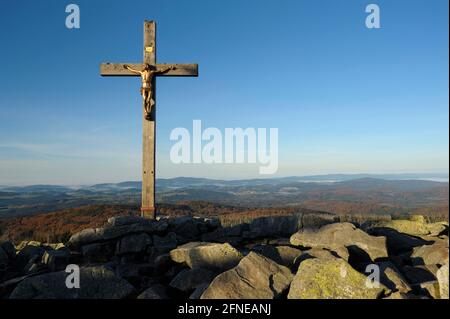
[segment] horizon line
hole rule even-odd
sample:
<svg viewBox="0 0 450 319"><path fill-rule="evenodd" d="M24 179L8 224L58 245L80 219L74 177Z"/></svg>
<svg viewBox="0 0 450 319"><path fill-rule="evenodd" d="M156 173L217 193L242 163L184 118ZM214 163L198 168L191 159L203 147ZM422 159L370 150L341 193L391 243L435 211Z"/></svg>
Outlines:
<svg viewBox="0 0 450 319"><path fill-rule="evenodd" d="M405 172L403 173L331 173L323 174L301 175L291 175L271 177L237 178L216 178L192 176L162 177L155 179L158 180L171 180L183 178L190 179L199 179L215 181L238 181L261 180L271 180L291 178L325 177L328 176L358 176L362 175L379 176L404 176L404 178L400 178L397 180L426 180L440 182L444 183L449 181L449 172ZM0 184L0 187L17 187L40 186L52 186L75 187L82 187L106 184L117 184L131 182L141 183L141 180L121 180L123 181L111 182L79 183L80 184L48 183L45 182L41 183L19 184ZM446 181L437 180L433 180L433 178L438 179L446 179ZM407 178L408 175L417 175Z"/></svg>

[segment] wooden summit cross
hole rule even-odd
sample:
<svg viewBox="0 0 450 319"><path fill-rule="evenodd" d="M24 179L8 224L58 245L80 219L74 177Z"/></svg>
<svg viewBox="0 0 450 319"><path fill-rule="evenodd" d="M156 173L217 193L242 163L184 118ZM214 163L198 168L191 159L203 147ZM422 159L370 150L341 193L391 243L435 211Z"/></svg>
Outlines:
<svg viewBox="0 0 450 319"><path fill-rule="evenodd" d="M142 193L141 212L143 217L148 218L155 218L155 120L156 116L155 111L155 76L198 76L198 64L156 64L156 26L154 21L144 21L144 61L142 64L104 63L100 65L100 72L102 76L141 76L142 80L142 84L141 93L143 97L143 109L144 114L143 125L143 146L142 169Z"/></svg>

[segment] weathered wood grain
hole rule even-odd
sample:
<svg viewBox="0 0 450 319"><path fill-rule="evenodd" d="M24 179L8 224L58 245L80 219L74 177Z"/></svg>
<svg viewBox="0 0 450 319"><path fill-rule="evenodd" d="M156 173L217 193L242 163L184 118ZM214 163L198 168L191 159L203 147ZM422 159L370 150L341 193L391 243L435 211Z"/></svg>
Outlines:
<svg viewBox="0 0 450 319"><path fill-rule="evenodd" d="M155 79L153 79L152 87L154 91L153 96L155 102L151 114L151 120L147 120L143 115L143 137L142 172L142 192L141 211L142 217L154 219L155 217L155 144L156 138L155 134L156 105L156 90ZM144 62L151 65L156 65L156 24L152 21L144 21ZM153 49L148 50L149 46Z"/></svg>
<svg viewBox="0 0 450 319"><path fill-rule="evenodd" d="M103 76L139 76L139 75L130 71L123 66L127 65L134 69L138 70L142 70L142 64L116 63L102 63L100 66L100 74ZM157 74L157 76L198 76L198 64L157 64L156 67L157 70L162 70L169 66L173 66L176 68L174 70L170 70L162 74Z"/></svg>
<svg viewBox="0 0 450 319"><path fill-rule="evenodd" d="M155 129L156 109L156 87L155 83L156 76L198 76L198 64L156 64L156 25L154 21L144 21L144 37L143 62L152 66L157 70L165 70L170 66L174 66L175 69L166 71L153 77L153 81L151 85L153 92L153 99L155 102L150 115L150 119L146 119L144 109L142 106L143 118L143 128L142 137L143 141L142 156L142 199L141 208L142 216L146 218L155 218L155 149L156 133ZM100 74L103 76L139 76L138 73L132 72L124 67L126 65L136 70L142 70L142 63L102 63L100 66Z"/></svg>

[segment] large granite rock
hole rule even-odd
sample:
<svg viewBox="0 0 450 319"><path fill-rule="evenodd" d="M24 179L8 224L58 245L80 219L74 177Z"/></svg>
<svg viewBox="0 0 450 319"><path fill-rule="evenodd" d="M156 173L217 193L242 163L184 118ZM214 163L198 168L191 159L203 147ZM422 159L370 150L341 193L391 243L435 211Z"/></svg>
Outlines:
<svg viewBox="0 0 450 319"><path fill-rule="evenodd" d="M138 295L137 299L169 299L169 296L168 296L166 287L160 284L155 284L150 287L145 290L145 291Z"/></svg>
<svg viewBox="0 0 450 319"><path fill-rule="evenodd" d="M439 285L440 298L443 299L449 299L449 264L444 264L437 272L437 278Z"/></svg>
<svg viewBox="0 0 450 319"><path fill-rule="evenodd" d="M255 237L262 237L285 236L290 236L298 230L301 226L301 220L296 214L291 216L278 216L262 217L254 219L249 225L249 230L253 235Z"/></svg>
<svg viewBox="0 0 450 319"><path fill-rule="evenodd" d="M242 235L245 230L247 230L248 225L239 224L234 226L226 227L220 227L210 232L206 233L202 235L202 241L209 242L221 242L221 243L233 241L239 241L242 239Z"/></svg>
<svg viewBox="0 0 450 319"><path fill-rule="evenodd" d="M12 292L10 296L11 299L104 299L119 299L128 297L136 292L134 288L125 280L119 278L110 270L104 267L88 267L80 269L80 288L67 288L66 283L66 279L69 274L63 271L50 273L27 278L18 285Z"/></svg>
<svg viewBox="0 0 450 319"><path fill-rule="evenodd" d="M16 255L16 251L14 246L11 242L7 241L5 241L0 243L0 248L8 259L11 260L15 259Z"/></svg>
<svg viewBox="0 0 450 319"><path fill-rule="evenodd" d="M434 236L447 235L448 237L448 223L446 222L438 222L434 223L426 224L429 232L429 236Z"/></svg>
<svg viewBox="0 0 450 319"><path fill-rule="evenodd" d="M385 222L378 223L377 227L383 227L393 229L401 233L414 236L426 235L430 234L430 230L428 229L427 225L423 220L419 219L420 220L392 220Z"/></svg>
<svg viewBox="0 0 450 319"><path fill-rule="evenodd" d="M114 266L114 271L117 276L121 278L125 279L131 283L136 287L143 287L147 284L150 277L154 274L152 265L148 263L142 262L143 263L138 262L134 263L130 263L110 264L108 265ZM145 285L141 285L142 282Z"/></svg>
<svg viewBox="0 0 450 319"><path fill-rule="evenodd" d="M418 290L421 295L429 296L430 297L434 299L440 299L440 289L438 281L432 281L428 282L420 283L417 287L416 285L416 290Z"/></svg>
<svg viewBox="0 0 450 319"><path fill-rule="evenodd" d="M37 241L21 241L15 248L18 252L27 246L43 247L42 243Z"/></svg>
<svg viewBox="0 0 450 319"><path fill-rule="evenodd" d="M401 233L394 229L383 227L375 227L368 229L368 234L375 236L381 236L386 237L387 248L389 255L396 255L404 253L409 252L415 247L418 247L429 244L431 244L434 242L425 239L416 237Z"/></svg>
<svg viewBox="0 0 450 319"><path fill-rule="evenodd" d="M431 245L426 245L414 248L413 252L411 255L413 265L443 265L449 262L449 248L447 242L438 242Z"/></svg>
<svg viewBox="0 0 450 319"><path fill-rule="evenodd" d="M317 230L303 229L291 236L290 240L292 245L299 246L317 248L340 249L343 247L351 248L356 246L359 249L367 253L372 260L383 258L388 256L386 245L386 239L382 237L377 237L371 236L361 230L356 228L352 223L335 223L333 224L326 225Z"/></svg>
<svg viewBox="0 0 450 319"><path fill-rule="evenodd" d="M407 293L411 291L411 288L406 279L395 266L395 265L390 262L386 261L387 262L381 262L377 264L380 268L380 280L382 284L383 284L392 291L404 293Z"/></svg>
<svg viewBox="0 0 450 319"><path fill-rule="evenodd" d="M428 296L412 294L413 293L404 293L400 292L396 291L398 292L394 292L387 297L383 298L384 299L430 299Z"/></svg>
<svg viewBox="0 0 450 319"><path fill-rule="evenodd" d="M246 257L242 259L236 267L223 273L216 277L202 295L200 299L271 299L279 297L288 288L293 276L290 270L286 267L280 265L269 259L254 252L250 252Z"/></svg>
<svg viewBox="0 0 450 319"><path fill-rule="evenodd" d="M104 227L100 228L91 228L85 229L71 236L67 244L69 248L75 249L88 244L108 241L120 238L128 235L144 233L151 234L164 234L168 226L167 222L163 221L162 222L144 219L138 219L140 222L129 224L125 222L112 221Z"/></svg>
<svg viewBox="0 0 450 319"><path fill-rule="evenodd" d="M242 258L242 254L232 246L228 244L197 242L192 242L178 247L170 252L171 259L178 263L184 263L193 269L196 268L201 268L217 270L227 270L237 265Z"/></svg>
<svg viewBox="0 0 450 319"><path fill-rule="evenodd" d="M177 237L176 233L172 232L169 232L168 234L164 236L154 235L153 238L153 244L156 251L157 251L157 255L160 254L166 253L173 249L177 247Z"/></svg>
<svg viewBox="0 0 450 319"><path fill-rule="evenodd" d="M149 235L145 233L130 235L121 238L117 243L115 255L134 254L139 253L146 252L147 248L152 244L152 239Z"/></svg>
<svg viewBox="0 0 450 319"><path fill-rule="evenodd" d="M298 271L291 284L288 296L288 299L375 299L380 297L387 288L382 285L378 288L372 287L366 285L367 277L353 269L345 260L337 258L314 258L305 260L300 265Z"/></svg>
<svg viewBox="0 0 450 319"><path fill-rule="evenodd" d="M45 251L45 252L42 257L42 263L46 265L49 269L51 271L57 271L64 270L69 263L70 259L70 253L68 250L62 249L60 250L55 250Z"/></svg>
<svg viewBox="0 0 450 319"><path fill-rule="evenodd" d="M30 244L27 244L21 248L17 254L16 258L17 264L19 269L23 269L29 264L41 259L45 252L45 249L40 245L38 245L34 243Z"/></svg>
<svg viewBox="0 0 450 319"><path fill-rule="evenodd" d="M175 288L181 291L190 291L194 290L200 286L205 284L209 284L215 276L215 273L209 270L200 268L196 268L194 269L185 269L178 273L172 280L169 285L173 288Z"/></svg>
<svg viewBox="0 0 450 319"><path fill-rule="evenodd" d="M115 249L114 242L106 242L102 243L94 243L85 245L81 247L81 253L85 262L89 263L108 262L112 257L114 253Z"/></svg>
<svg viewBox="0 0 450 319"><path fill-rule="evenodd" d="M208 288L210 283L205 283L200 285L192 292L192 293L189 297L189 299L200 299L202 294L203 294L206 289Z"/></svg>
<svg viewBox="0 0 450 319"><path fill-rule="evenodd" d="M348 261L348 253L345 248L341 249L338 249L339 253L335 252L337 251L332 251L328 249L318 248L312 248L310 249L302 252L302 254L295 260L295 264L298 266L299 264L305 260L313 258L319 258L324 259L333 258L331 259L337 258L341 258L347 261Z"/></svg>
<svg viewBox="0 0 450 319"><path fill-rule="evenodd" d="M388 296L382 299L409 299L407 294L405 293L399 292L395 292L393 293Z"/></svg>
<svg viewBox="0 0 450 319"><path fill-rule="evenodd" d="M10 262L9 256L7 254L3 249L3 248L0 247L0 273L6 271Z"/></svg>
<svg viewBox="0 0 450 319"><path fill-rule="evenodd" d="M144 217L136 216L113 216L115 217L111 217L108 219L108 223L112 226L122 226L127 225L144 223L148 223L148 220L143 218Z"/></svg>
<svg viewBox="0 0 450 319"><path fill-rule="evenodd" d="M336 215L328 213L320 213L316 212L314 213L306 213L302 214L301 220L301 224L302 228L319 228L325 225L339 222L339 218Z"/></svg>
<svg viewBox="0 0 450 319"><path fill-rule="evenodd" d="M410 215L408 219L409 221L418 222L424 224L428 223L427 222L426 218L424 217L426 216L415 214L411 215Z"/></svg>
<svg viewBox="0 0 450 319"><path fill-rule="evenodd" d="M297 258L302 255L302 251L298 249L292 247L286 246L259 245L252 248L252 250L266 257L271 259L277 263L286 267L293 268L296 263Z"/></svg>
<svg viewBox="0 0 450 319"><path fill-rule="evenodd" d="M431 282L436 282L436 274L439 268L435 265L428 265L416 266L414 267L406 265L402 270L405 276L409 283L413 286L417 286L424 283Z"/></svg>
<svg viewBox="0 0 450 319"><path fill-rule="evenodd" d="M189 216L182 216L184 217L171 218L167 220L169 225L169 231L175 232L178 236L187 240L194 240L200 237L204 233L211 231L218 227L221 223L216 219L207 219Z"/></svg>

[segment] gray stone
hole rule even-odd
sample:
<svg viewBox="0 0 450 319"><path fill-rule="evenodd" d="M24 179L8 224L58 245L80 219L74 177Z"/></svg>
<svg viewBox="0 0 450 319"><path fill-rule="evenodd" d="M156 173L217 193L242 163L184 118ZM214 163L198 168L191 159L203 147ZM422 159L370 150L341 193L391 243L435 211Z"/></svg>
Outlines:
<svg viewBox="0 0 450 319"><path fill-rule="evenodd" d="M149 276L153 274L153 268L150 264L146 263L128 263L124 264L119 264L114 266L116 275L120 277L121 278L133 280L139 280L144 279L143 277Z"/></svg>
<svg viewBox="0 0 450 319"><path fill-rule="evenodd" d="M45 252L46 251L42 248L38 246L32 245L27 245L21 249L16 256L18 267L21 268L25 267L28 264L34 262L34 260L40 260Z"/></svg>
<svg viewBox="0 0 450 319"><path fill-rule="evenodd" d="M34 274L41 273L46 270L46 265L43 264L39 262L34 262L34 261L29 263L24 267L23 272L23 273L29 275Z"/></svg>
<svg viewBox="0 0 450 319"><path fill-rule="evenodd" d="M300 221L297 215L293 215L289 216L276 216L262 217L254 219L249 225L249 232L257 235L254 237L289 236L296 232L300 227Z"/></svg>
<svg viewBox="0 0 450 319"><path fill-rule="evenodd" d="M169 253L164 253L166 254L159 255L149 261L153 264L153 265L156 270L159 271L165 271L171 267L175 264L172 260Z"/></svg>
<svg viewBox="0 0 450 319"><path fill-rule="evenodd" d="M247 240L253 240L264 237L261 230L256 229L251 231L249 230L247 230L243 231L242 235L242 239L243 238Z"/></svg>
<svg viewBox="0 0 450 319"><path fill-rule="evenodd" d="M448 263L449 257L449 248L447 243L441 242L433 244L414 248L411 257L413 265L443 265Z"/></svg>
<svg viewBox="0 0 450 319"><path fill-rule="evenodd" d="M169 224L170 230L174 232L178 235L189 240L196 239L200 234L200 224L202 224L203 220L197 219L189 216L181 217L169 220ZM205 226L206 228L206 223Z"/></svg>
<svg viewBox="0 0 450 319"><path fill-rule="evenodd" d="M294 263L298 266L299 265L305 260L313 258L319 258L323 259L332 258L341 258L347 261L348 261L348 253L345 247L341 248L343 249L337 248L334 249L340 252L338 254L336 251L332 251L328 249L318 248L313 248L302 252L302 254L296 259Z"/></svg>
<svg viewBox="0 0 450 319"><path fill-rule="evenodd" d="M35 241L22 241L21 243L16 246L16 250L19 251L26 247L27 246L32 246L44 248L41 246L43 246L41 242Z"/></svg>
<svg viewBox="0 0 450 319"><path fill-rule="evenodd" d="M285 238L283 238L279 237L281 238L268 239L266 242L266 244L277 246L290 246L290 241L289 237Z"/></svg>
<svg viewBox="0 0 450 319"><path fill-rule="evenodd" d="M166 235L167 236L162 236L154 235L153 238L153 244L155 248L156 249L161 253L165 253L177 247L177 236L175 233L171 232Z"/></svg>
<svg viewBox="0 0 450 319"><path fill-rule="evenodd" d="M128 297L136 292L134 288L125 280L119 278L110 270L104 267L87 267L80 269L80 288L74 289L69 289L66 284L67 273L63 271L50 273L27 278L21 282L13 291L10 296L11 299L119 299Z"/></svg>
<svg viewBox="0 0 450 319"><path fill-rule="evenodd" d="M424 296L420 296L409 293L404 293L397 291L382 299L429 299L428 297Z"/></svg>
<svg viewBox="0 0 450 319"><path fill-rule="evenodd" d="M399 271L391 262L381 262L377 263L380 268L380 280L382 284L383 284L392 291L398 291L402 293L407 293L411 291L411 288L406 279Z"/></svg>
<svg viewBox="0 0 450 319"><path fill-rule="evenodd" d="M166 288L162 285L158 284L154 284L139 295L138 295L137 299L169 299Z"/></svg>
<svg viewBox="0 0 450 319"><path fill-rule="evenodd" d="M409 299L407 294L402 292L396 291L398 292L395 292L384 298L382 299Z"/></svg>
<svg viewBox="0 0 450 319"><path fill-rule="evenodd" d="M204 221L207 224L208 230L212 230L216 229L221 226L221 223L219 218L205 218Z"/></svg>
<svg viewBox="0 0 450 319"><path fill-rule="evenodd" d="M106 227L93 229L86 229L72 236L67 244L70 248L75 249L88 244L109 241L128 235L144 233L151 234L163 234L166 230L168 226L167 222L163 221L160 222L151 220L145 222L130 224L116 226L108 225Z"/></svg>
<svg viewBox="0 0 450 319"><path fill-rule="evenodd" d="M114 253L114 242L108 242L104 243L94 243L82 246L81 248L81 252L84 260L89 263L104 262L108 262L112 257Z"/></svg>
<svg viewBox="0 0 450 319"><path fill-rule="evenodd" d="M438 281L434 280L436 281L424 282L419 284L418 287L422 293L428 295L434 299L440 299L440 289Z"/></svg>
<svg viewBox="0 0 450 319"><path fill-rule="evenodd" d="M423 215L413 214L414 215L410 215L408 219L409 221L418 222L423 224L427 223L427 221L425 217Z"/></svg>
<svg viewBox="0 0 450 319"><path fill-rule="evenodd" d="M5 242L0 243L0 249L7 255L9 260L11 260L15 259L16 255L16 251L14 246L11 242L7 241L3 241Z"/></svg>
<svg viewBox="0 0 450 319"><path fill-rule="evenodd" d="M64 270L69 263L70 257L70 252L66 250L50 250L52 251L47 251L43 254L42 259L42 263L46 265L49 269L51 271L57 271Z"/></svg>
<svg viewBox="0 0 450 319"><path fill-rule="evenodd" d="M178 273L169 284L172 287L182 291L191 291L195 289L203 284L209 284L215 276L215 273L209 270L200 268L193 269L185 269Z"/></svg>
<svg viewBox="0 0 450 319"><path fill-rule="evenodd" d="M0 272L5 272L7 269L9 265L10 260L6 252L0 247Z"/></svg>
<svg viewBox="0 0 450 319"><path fill-rule="evenodd" d="M236 267L221 274L216 277L202 295L200 299L273 299L281 296L288 288L293 276L290 270L286 267L279 265L270 259L251 251L247 256L242 259Z"/></svg>
<svg viewBox="0 0 450 319"><path fill-rule="evenodd" d="M436 281L436 277L435 273L436 273L438 269L435 265L417 266L413 267L406 265L402 270L406 278L411 285L419 285L423 283L428 282Z"/></svg>
<svg viewBox="0 0 450 319"><path fill-rule="evenodd" d="M392 255L397 255L403 253L408 252L415 247L431 244L433 242L416 237L401 233L394 229L379 227L376 227L368 229L368 233L374 236L382 236L386 237L386 242L389 254Z"/></svg>
<svg viewBox="0 0 450 319"><path fill-rule="evenodd" d="M147 248L152 244L152 239L146 232L141 234L131 235L123 237L117 242L116 251L116 255L133 254L146 252Z"/></svg>
<svg viewBox="0 0 450 319"><path fill-rule="evenodd" d="M236 238L241 237L243 233L246 225L240 224L228 227L221 228L223 227L218 228L212 232L208 233L202 235L202 240L206 242L222 242L220 243L229 242L230 237L231 238Z"/></svg>
<svg viewBox="0 0 450 319"><path fill-rule="evenodd" d="M450 265L446 264L440 268L439 269L436 276L439 284L440 299L449 299L449 266Z"/></svg>
<svg viewBox="0 0 450 319"><path fill-rule="evenodd" d="M237 265L242 257L242 254L229 244L208 243L202 242L192 242L178 247L170 252L171 259L178 263L184 263L193 269L196 268L201 268L217 270L224 270L229 269Z"/></svg>
<svg viewBox="0 0 450 319"><path fill-rule="evenodd" d="M102 231L104 231L100 228L87 228L77 233L73 234L69 240L69 242L67 243L70 248L74 248L75 249L80 247L81 246L102 241Z"/></svg>
<svg viewBox="0 0 450 319"><path fill-rule="evenodd" d="M426 225L429 232L430 232L429 236L439 236L444 234L448 236L448 230L449 228L447 223L445 222L437 222L435 223L431 223Z"/></svg>
<svg viewBox="0 0 450 319"><path fill-rule="evenodd" d="M345 260L338 258L311 258L303 261L300 265L298 271L291 284L288 296L288 299L376 299L381 296L384 291L388 289L381 284L379 288L373 287L366 286L367 277L353 269Z"/></svg>
<svg viewBox="0 0 450 319"><path fill-rule="evenodd" d="M189 299L200 299L205 290L209 287L209 283L204 283L197 287L194 291L190 296Z"/></svg>
<svg viewBox="0 0 450 319"><path fill-rule="evenodd" d="M388 256L386 245L386 238L371 236L361 230L356 228L353 224L347 223L336 223L332 224L326 225L317 230L303 229L291 236L290 240L292 245L316 248L327 248L331 250L344 247L356 247L368 254L371 259L375 260L379 258L384 258Z"/></svg>
<svg viewBox="0 0 450 319"><path fill-rule="evenodd" d="M335 223L339 221L338 217L332 214L322 213L303 213L301 223L302 227L307 229L310 228L314 229L315 228L319 228L328 224Z"/></svg>
<svg viewBox="0 0 450 319"><path fill-rule="evenodd" d="M274 261L279 264L290 268L294 267L294 265L298 257L302 255L302 251L293 247L285 246L260 245L253 248L252 250Z"/></svg>
<svg viewBox="0 0 450 319"><path fill-rule="evenodd" d="M422 220L419 219L415 220L392 220L384 222L379 222L376 227L381 227L393 229L401 233L413 236L427 235L431 233L430 232L426 223Z"/></svg>
<svg viewBox="0 0 450 319"><path fill-rule="evenodd" d="M115 216L108 219L108 223L112 226L121 226L135 224L146 224L151 223L153 222L149 220L138 216Z"/></svg>

